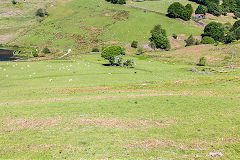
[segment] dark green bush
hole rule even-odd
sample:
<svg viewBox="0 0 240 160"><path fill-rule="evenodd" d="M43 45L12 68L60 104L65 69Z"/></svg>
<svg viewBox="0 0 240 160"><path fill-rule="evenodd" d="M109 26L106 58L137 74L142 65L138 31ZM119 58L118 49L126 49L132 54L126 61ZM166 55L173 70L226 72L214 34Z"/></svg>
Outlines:
<svg viewBox="0 0 240 160"><path fill-rule="evenodd" d="M215 41L212 37L206 36L205 35L202 39L201 43L204 44L214 44L215 42Z"/></svg>
<svg viewBox="0 0 240 160"><path fill-rule="evenodd" d="M32 53L33 57L38 57L39 56L37 52L34 52Z"/></svg>
<svg viewBox="0 0 240 160"><path fill-rule="evenodd" d="M132 49L133 48L137 48L138 46L138 42L137 41L133 41L131 44Z"/></svg>
<svg viewBox="0 0 240 160"><path fill-rule="evenodd" d="M235 37L232 32L228 32L225 36L224 38L224 42L225 44L232 43L235 39Z"/></svg>
<svg viewBox="0 0 240 160"><path fill-rule="evenodd" d="M126 4L126 0L105 0L114 4Z"/></svg>
<svg viewBox="0 0 240 160"><path fill-rule="evenodd" d="M99 52L99 48L96 46L92 48L92 52Z"/></svg>
<svg viewBox="0 0 240 160"><path fill-rule="evenodd" d="M113 65L115 60L115 57L119 55L124 55L125 53L123 48L119 46L109 46L105 48L104 49L101 54L101 58L102 57L110 62L111 65Z"/></svg>
<svg viewBox="0 0 240 160"><path fill-rule="evenodd" d="M47 53L51 53L49 49L50 48L45 47L44 49L43 47L42 53L49 54Z"/></svg>
<svg viewBox="0 0 240 160"><path fill-rule="evenodd" d="M184 6L180 3L179 2L175 2L171 4L168 8L168 16L172 18L180 18L184 20L186 20L186 21L191 19L191 16L193 12L193 8L192 8L191 4L186 4L188 5Z"/></svg>
<svg viewBox="0 0 240 160"><path fill-rule="evenodd" d="M207 65L207 61L206 57L201 57L198 64L196 65L202 66L206 66Z"/></svg>
<svg viewBox="0 0 240 160"><path fill-rule="evenodd" d="M195 45L200 45L201 44L200 40L196 40Z"/></svg>

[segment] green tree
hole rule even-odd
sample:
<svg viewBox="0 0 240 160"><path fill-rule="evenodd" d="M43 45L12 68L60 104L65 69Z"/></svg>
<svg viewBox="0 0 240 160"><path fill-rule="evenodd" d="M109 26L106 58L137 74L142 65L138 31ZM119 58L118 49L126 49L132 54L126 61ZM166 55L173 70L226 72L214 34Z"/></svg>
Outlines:
<svg viewBox="0 0 240 160"><path fill-rule="evenodd" d="M235 37L232 32L228 32L225 36L224 38L224 42L225 44L232 43L235 39Z"/></svg>
<svg viewBox="0 0 240 160"><path fill-rule="evenodd" d="M218 4L211 2L207 4L208 13L212 14L216 16L220 16L222 12L220 6Z"/></svg>
<svg viewBox="0 0 240 160"><path fill-rule="evenodd" d="M166 30L164 29L162 29L161 25L156 25L151 31L152 38L151 36L150 40L151 44L154 44L156 48L164 49L168 49L167 50L171 48L171 46L166 34Z"/></svg>
<svg viewBox="0 0 240 160"><path fill-rule="evenodd" d="M203 36L207 36L211 37L216 41L222 41L224 37L224 28L222 24L220 23L214 22L210 22L209 24L205 26L204 31L204 32Z"/></svg>
<svg viewBox="0 0 240 160"><path fill-rule="evenodd" d="M49 54L47 53L51 53L49 49L50 48L45 47L44 49L43 47L42 53Z"/></svg>
<svg viewBox="0 0 240 160"><path fill-rule="evenodd" d="M205 6L201 5L199 5L195 12L195 14L204 14L204 16L207 12L207 8Z"/></svg>
<svg viewBox="0 0 240 160"><path fill-rule="evenodd" d="M232 29L231 27L231 31L233 31L240 27L240 20L239 20L234 23Z"/></svg>
<svg viewBox="0 0 240 160"><path fill-rule="evenodd" d="M178 2L175 2L171 4L168 8L168 16L174 18L181 18L184 12L185 12L185 8L182 4Z"/></svg>
<svg viewBox="0 0 240 160"><path fill-rule="evenodd" d="M192 35L191 35L184 41L186 42L186 46L189 46L194 45L195 40L194 39Z"/></svg>
<svg viewBox="0 0 240 160"><path fill-rule="evenodd" d="M138 46L138 42L137 41L133 41L131 44L132 49L133 48L137 48Z"/></svg>
<svg viewBox="0 0 240 160"><path fill-rule="evenodd" d="M102 57L110 62L111 65L113 65L115 60L115 57L120 55L124 55L125 53L123 48L119 46L109 46L107 47L102 51L101 56Z"/></svg>

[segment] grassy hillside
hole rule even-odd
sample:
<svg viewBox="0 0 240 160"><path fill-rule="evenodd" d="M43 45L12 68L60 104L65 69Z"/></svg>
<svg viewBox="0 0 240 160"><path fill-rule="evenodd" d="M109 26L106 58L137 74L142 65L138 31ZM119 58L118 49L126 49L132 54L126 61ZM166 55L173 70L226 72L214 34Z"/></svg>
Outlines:
<svg viewBox="0 0 240 160"><path fill-rule="evenodd" d="M203 74L189 71L190 65L176 65L162 63L149 58L144 60L136 59L137 67L132 69L105 66L101 65L106 62L97 54L78 56L75 63L75 73L73 73L72 60L61 60L37 62L0 62L0 69L0 109L1 113L0 120L0 132L1 146L0 159L79 159L124 159L193 159L197 157L201 159L207 159L211 158L210 152L223 154L223 159L239 159L239 142L240 138L239 119L239 99L240 91L239 84L240 74L239 70L231 70L236 72Z"/></svg>
<svg viewBox="0 0 240 160"><path fill-rule="evenodd" d="M164 12L162 13L167 13L167 10L170 5L174 2L179 2L184 5L189 4L191 4L194 9L196 9L198 5L197 3L192 2L188 0L176 0L172 1L166 0L157 0L153 1L149 0L141 2L136 2L129 0L131 1L126 1L128 2L127 4L140 7L148 9L155 11Z"/></svg>
<svg viewBox="0 0 240 160"><path fill-rule="evenodd" d="M108 3L103 0L91 0L87 1L81 0L58 2L55 6L49 10L50 16L48 17L40 24L11 43L15 43L23 45L40 46L49 46L53 48L63 49L67 49L70 47L75 47L76 49L80 49L88 45L110 41L118 41L128 43L134 40L143 41L141 42L147 41L150 36L150 31L155 24L162 24L164 29L165 27L169 36L173 33L182 34L180 33L188 34L199 35L203 32L196 27L182 24L180 21L152 13L144 13L143 11L134 9L119 5L115 5Z"/></svg>
<svg viewBox="0 0 240 160"><path fill-rule="evenodd" d="M52 4L54 0L43 0L45 1L39 0L26 0L28 1L21 0L17 0L17 4L13 5L10 0L1 0L0 3L0 22L1 20L0 27L0 43L5 43L17 36L19 33L27 29L36 23L36 19L34 15L35 11L39 8L43 8L48 7Z"/></svg>

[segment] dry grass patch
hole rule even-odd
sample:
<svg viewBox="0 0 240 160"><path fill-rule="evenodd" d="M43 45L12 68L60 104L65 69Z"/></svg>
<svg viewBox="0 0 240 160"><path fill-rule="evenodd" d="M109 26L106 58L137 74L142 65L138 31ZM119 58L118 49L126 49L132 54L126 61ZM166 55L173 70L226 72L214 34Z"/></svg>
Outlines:
<svg viewBox="0 0 240 160"><path fill-rule="evenodd" d="M52 127L60 124L62 120L62 118L60 117L55 118L49 117L51 118L26 118L28 119L21 118L17 119L9 118L3 119L3 121L1 125L2 130L7 132L8 131L17 131L27 129L37 129L47 127Z"/></svg>

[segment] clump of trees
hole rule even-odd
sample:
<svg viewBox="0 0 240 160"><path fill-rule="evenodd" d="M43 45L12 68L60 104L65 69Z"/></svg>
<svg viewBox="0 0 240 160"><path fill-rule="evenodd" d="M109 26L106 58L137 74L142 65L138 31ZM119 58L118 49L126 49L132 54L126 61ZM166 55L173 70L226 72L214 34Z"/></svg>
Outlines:
<svg viewBox="0 0 240 160"><path fill-rule="evenodd" d="M105 1L110 2L114 4L126 4L126 0L107 0Z"/></svg>
<svg viewBox="0 0 240 160"><path fill-rule="evenodd" d="M199 5L195 11L195 14L204 14L204 16L207 12L208 11L206 6L202 5Z"/></svg>
<svg viewBox="0 0 240 160"><path fill-rule="evenodd" d="M150 45L154 48L158 48L168 50L172 47L171 46L166 34L166 30L161 27L163 26L159 25L156 25L151 31L151 38L149 39L150 41Z"/></svg>
<svg viewBox="0 0 240 160"><path fill-rule="evenodd" d="M168 8L168 16L172 18L180 18L186 21L190 20L191 18L192 12L193 14L193 9L191 5L192 4L188 4L185 6L178 2L175 2L171 4Z"/></svg>

